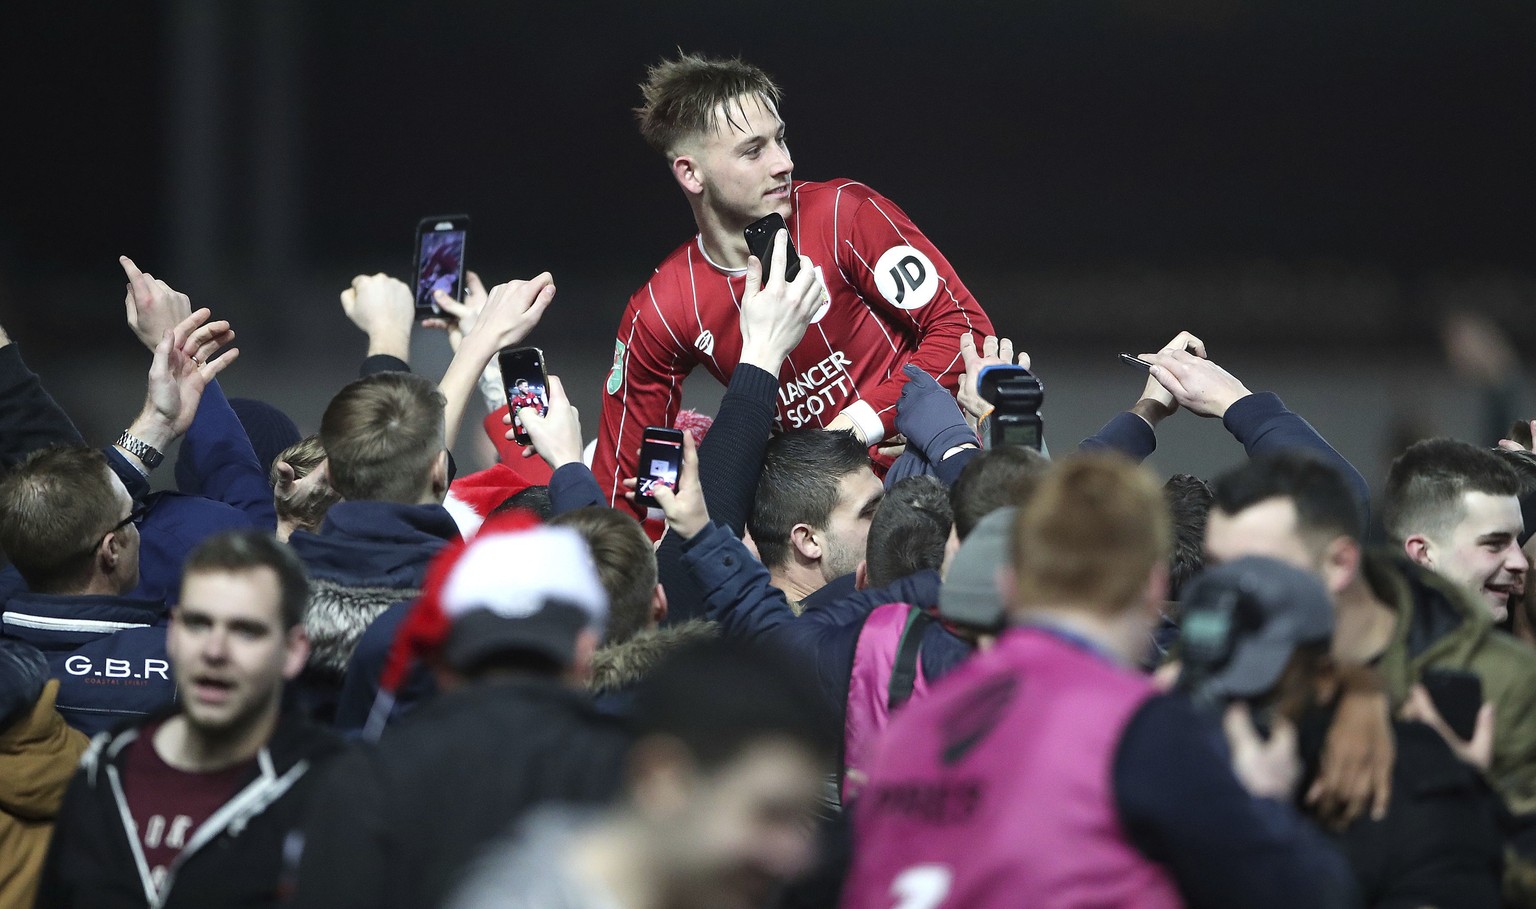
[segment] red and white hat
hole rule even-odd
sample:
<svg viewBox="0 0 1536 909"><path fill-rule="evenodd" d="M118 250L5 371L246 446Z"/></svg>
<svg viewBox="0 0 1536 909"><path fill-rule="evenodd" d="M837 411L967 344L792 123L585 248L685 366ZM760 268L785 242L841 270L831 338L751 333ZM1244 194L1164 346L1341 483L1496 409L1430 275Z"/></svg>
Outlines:
<svg viewBox="0 0 1536 909"><path fill-rule="evenodd" d="M461 672L470 670L490 657L509 652L535 653L565 667L574 660L578 636L587 629L602 637L609 604L586 540L571 528L542 525L528 512L514 511L489 518L472 540L450 544L430 563L423 590L399 629L380 677L380 691L364 733L376 739L394 706L395 695L412 665L421 660L441 663Z"/></svg>

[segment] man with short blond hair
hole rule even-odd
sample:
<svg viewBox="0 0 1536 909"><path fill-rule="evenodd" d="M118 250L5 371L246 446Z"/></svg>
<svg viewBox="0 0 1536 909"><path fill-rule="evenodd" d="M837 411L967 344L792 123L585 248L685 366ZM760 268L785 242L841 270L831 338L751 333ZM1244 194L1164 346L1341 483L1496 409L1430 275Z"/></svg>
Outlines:
<svg viewBox="0 0 1536 909"><path fill-rule="evenodd" d="M300 688L310 715L325 722L334 719L349 661L365 629L391 606L416 597L429 562L446 543L459 539L458 525L442 503L450 484L448 451L445 446L444 398L434 383L424 377L404 372L382 372L352 382L334 396L323 415L318 439L325 452L329 484L343 500L329 508L318 530L295 530L288 539L310 573L314 586L306 622L312 651Z"/></svg>
<svg viewBox="0 0 1536 909"><path fill-rule="evenodd" d="M592 468L609 501L622 502L625 478L634 477L641 436L646 426L669 426L680 408L683 379L698 365L727 385L743 356L738 312L751 265L743 229L771 212L783 216L803 268L813 269L825 293L812 327L779 368L777 416L781 428L849 429L870 447L894 433L895 406L906 380L900 367L912 362L953 390L963 367L959 344L962 334L991 335L991 322L938 249L893 202L853 180L796 181L779 111L780 89L763 70L743 61L683 54L652 67L641 89L644 102L636 111L642 136L664 158L691 207L699 234L670 254L632 298L620 322ZM769 263L758 263L758 274L766 275Z"/></svg>

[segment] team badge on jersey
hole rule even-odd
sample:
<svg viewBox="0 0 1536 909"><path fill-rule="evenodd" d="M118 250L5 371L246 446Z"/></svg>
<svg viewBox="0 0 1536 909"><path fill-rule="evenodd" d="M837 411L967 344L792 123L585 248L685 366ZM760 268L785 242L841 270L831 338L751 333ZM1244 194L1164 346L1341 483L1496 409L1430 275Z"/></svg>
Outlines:
<svg viewBox="0 0 1536 909"><path fill-rule="evenodd" d="M696 349L706 356L713 356L714 352L715 340L711 331L705 328L694 342Z"/></svg>
<svg viewBox="0 0 1536 909"><path fill-rule="evenodd" d="M904 310L918 309L929 303L937 292L939 281L938 271L930 260L922 251L910 246L903 245L893 247L880 256L874 268L874 276L878 290L890 303Z"/></svg>
<svg viewBox="0 0 1536 909"><path fill-rule="evenodd" d="M616 339L613 361L610 373L606 383L606 390L610 395L615 394L622 388L624 381L624 360L626 352L626 345L621 341Z"/></svg>

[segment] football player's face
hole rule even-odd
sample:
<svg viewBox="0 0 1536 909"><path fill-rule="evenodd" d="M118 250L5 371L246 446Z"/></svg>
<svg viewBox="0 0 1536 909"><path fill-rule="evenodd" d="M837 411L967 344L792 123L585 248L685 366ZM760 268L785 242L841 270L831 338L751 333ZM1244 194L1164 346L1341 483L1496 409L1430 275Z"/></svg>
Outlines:
<svg viewBox="0 0 1536 909"><path fill-rule="evenodd" d="M790 189L793 164L785 139L785 127L772 104L758 94L739 96L716 109L717 128L705 138L698 160L701 180L704 186L703 200L725 223L745 225L775 211L788 218L791 212Z"/></svg>

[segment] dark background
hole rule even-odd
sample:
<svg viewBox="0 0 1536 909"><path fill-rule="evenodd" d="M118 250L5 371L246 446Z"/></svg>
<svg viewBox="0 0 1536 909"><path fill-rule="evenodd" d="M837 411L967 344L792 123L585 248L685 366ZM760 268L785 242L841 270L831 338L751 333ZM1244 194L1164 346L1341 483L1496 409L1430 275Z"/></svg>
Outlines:
<svg viewBox="0 0 1536 909"><path fill-rule="evenodd" d="M1205 336L1216 358L1252 384L1279 390L1371 474L1392 420L1414 418L1431 430L1470 434L1476 400L1439 355L1438 328L1446 312L1470 308L1493 316L1523 351L1533 343L1536 21L1526 2L1242 2L1235 0L1018 2L544 3L181 0L177 2L24 4L8 11L6 217L0 225L0 318L88 433L114 435L136 408L148 359L121 325L121 253L236 323L243 354L225 387L285 404L307 431L363 354L362 336L343 318L335 296L358 272L406 273L417 218L465 210L474 218L468 259L488 284L551 269L561 294L535 338L577 392L590 436L615 324L628 294L694 226L661 160L639 140L630 112L646 65L677 48L747 57L779 78L798 178L856 177L897 200L945 252L1001 329L1030 350L1047 385L1047 432L1061 450L1135 398L1139 383L1113 356L1120 348L1154 349L1183 327ZM1241 454L1209 423L1159 454L1165 469L1211 470ZM417 367L434 374L447 359L440 336L418 339ZM709 406L711 389L691 381L690 401Z"/></svg>

